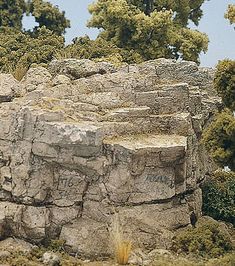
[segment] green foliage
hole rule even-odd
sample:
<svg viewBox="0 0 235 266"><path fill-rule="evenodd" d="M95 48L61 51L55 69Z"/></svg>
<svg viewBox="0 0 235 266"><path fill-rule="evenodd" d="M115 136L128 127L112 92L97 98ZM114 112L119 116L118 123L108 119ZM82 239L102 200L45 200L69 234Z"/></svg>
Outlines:
<svg viewBox="0 0 235 266"><path fill-rule="evenodd" d="M28 3L24 0L0 0L0 27L11 27L20 30L22 29L22 20L24 13L31 14L35 17L35 21L39 23L39 27L44 26L54 32L55 34L60 35L64 34L66 28L70 27L70 21L65 18L65 12L61 12L58 8L47 1L39 0L28 0ZM34 31L38 32L38 27L34 27Z"/></svg>
<svg viewBox="0 0 235 266"><path fill-rule="evenodd" d="M230 24L235 24L235 6L234 4L230 4L229 6L228 4L228 8L227 11L225 15L225 18L229 20L230 22Z"/></svg>
<svg viewBox="0 0 235 266"><path fill-rule="evenodd" d="M116 54L121 56L120 54L120 50L118 47L111 43L101 38L97 38L96 40L92 40L86 35L87 36L77 38L75 39L73 44L68 45L63 51L61 51L60 57L64 57L68 58L69 57L74 58L85 59L89 59L104 58Z"/></svg>
<svg viewBox="0 0 235 266"><path fill-rule="evenodd" d="M234 266L235 258L235 253L230 253L232 254L227 254L223 257L215 259L210 260L204 265L207 266Z"/></svg>
<svg viewBox="0 0 235 266"><path fill-rule="evenodd" d="M22 27L22 22L23 14L25 13L26 9L26 4L24 0L0 0L0 27L4 26L5 27L13 27L20 30Z"/></svg>
<svg viewBox="0 0 235 266"><path fill-rule="evenodd" d="M210 125L203 133L203 138L202 140L210 154L216 163L222 167L227 165L231 170L235 171L235 120L234 115L229 109L225 109L225 110L217 115L214 120Z"/></svg>
<svg viewBox="0 0 235 266"><path fill-rule="evenodd" d="M231 172L219 171L214 174L203 186L203 213L212 217L217 220L221 220L232 223L235 227L235 172Z"/></svg>
<svg viewBox="0 0 235 266"><path fill-rule="evenodd" d="M135 5L143 12L147 15L151 14L154 10L160 11L165 8L168 10L172 10L175 14L174 18L174 22L179 24L183 26L187 25L189 20L191 20L194 24L198 25L199 21L202 16L201 4L202 5L204 1L205 0L197 0L193 1L185 0L178 1L166 0L143 0L145 1L139 0L128 0L128 3Z"/></svg>
<svg viewBox="0 0 235 266"><path fill-rule="evenodd" d="M156 256L156 258L153 263L150 264L150 266L234 266L235 257L235 253L229 253L224 256L219 258L215 258L207 260L198 258L192 258L187 256L187 258L182 256L161 256L163 255Z"/></svg>
<svg viewBox="0 0 235 266"><path fill-rule="evenodd" d="M53 239L55 240L50 240L50 242L48 246L47 247L48 250L51 250L55 252L61 252L65 250L65 245L66 241L62 239Z"/></svg>
<svg viewBox="0 0 235 266"><path fill-rule="evenodd" d="M175 238L173 244L173 250L177 252L182 251L180 252L187 253L193 253L193 254L205 257L218 257L233 249L232 248L232 244L230 239L228 235L220 229L217 222L211 221L204 221L199 223L196 228L189 228L185 230L180 232Z"/></svg>
<svg viewBox="0 0 235 266"><path fill-rule="evenodd" d="M43 266L42 261L41 259L44 253L51 250L49 250L43 247L35 247L37 248L33 248L30 252L12 252L10 256L8 257L3 257L5 256L0 257L0 265L22 266ZM79 259L75 258L64 252L55 252L60 258L60 265L63 266L79 266L83 265Z"/></svg>
<svg viewBox="0 0 235 266"><path fill-rule="evenodd" d="M99 36L108 41L110 41L118 47L136 55L132 58L127 57L127 61L131 61L135 62L135 58L143 61L161 57L170 58L180 58L199 62L198 57L201 52L207 52L208 40L206 35L195 30L191 30L186 27L188 20L192 20L197 24L201 16L200 7L203 1L150 1L146 0L144 5L143 1L127 0L97 0L94 4L90 5L89 10L92 15L92 17L87 26L103 29Z"/></svg>
<svg viewBox="0 0 235 266"><path fill-rule="evenodd" d="M35 18L36 22L38 22L40 27L44 26L50 30L58 35L61 35L65 33L65 29L69 27L70 27L70 22L65 16L65 12L60 12L59 8L55 6L54 7L51 3L41 0L33 0L29 1L29 11Z"/></svg>
<svg viewBox="0 0 235 266"><path fill-rule="evenodd" d="M98 61L107 61L111 62L115 64L120 64L123 62L142 62L143 58L139 54L134 51L128 51L124 49L121 49L111 42L99 37L95 40L91 40L88 36L86 36L75 39L73 44L69 45L59 52L58 51L57 57L58 59L65 58L69 58L88 59Z"/></svg>
<svg viewBox="0 0 235 266"><path fill-rule="evenodd" d="M64 38L60 36L55 35L49 30L44 27L38 29L37 34L33 37L26 33L16 30L12 28L5 28L1 27L0 30L0 71L5 72L11 72L18 68L28 68L32 63L41 64L46 64L51 61L55 53L59 50L64 47Z"/></svg>
<svg viewBox="0 0 235 266"><path fill-rule="evenodd" d="M235 61L231 60L223 60L218 63L215 76L214 85L218 92L218 93L222 98L224 105L234 111L235 111Z"/></svg>

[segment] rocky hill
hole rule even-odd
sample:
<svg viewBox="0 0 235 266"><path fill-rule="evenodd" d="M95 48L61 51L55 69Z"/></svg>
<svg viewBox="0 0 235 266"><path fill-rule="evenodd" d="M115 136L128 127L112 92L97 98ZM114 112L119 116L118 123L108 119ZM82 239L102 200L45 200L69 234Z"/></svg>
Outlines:
<svg viewBox="0 0 235 266"><path fill-rule="evenodd" d="M220 99L216 97L212 86L213 70L200 68L194 63L190 62L161 59L140 64L115 67L108 63L97 63L87 60L68 59L52 62L48 70L42 67L31 68L21 82L17 82L11 75L0 74L0 230L0 237L13 236L37 243L56 238L66 240L67 247L73 252L87 256L106 255L110 253L109 230L114 216L118 215L122 228L136 246L149 250L159 247L166 248L171 244L171 239L176 230L195 222L201 214L201 192L199 185L211 170L212 165L200 141L202 130L220 104Z"/></svg>

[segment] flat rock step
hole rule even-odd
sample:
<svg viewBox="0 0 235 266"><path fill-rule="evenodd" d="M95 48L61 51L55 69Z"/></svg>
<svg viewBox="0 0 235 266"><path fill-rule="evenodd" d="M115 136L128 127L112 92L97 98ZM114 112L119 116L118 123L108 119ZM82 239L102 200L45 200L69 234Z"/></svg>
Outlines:
<svg viewBox="0 0 235 266"><path fill-rule="evenodd" d="M149 150L154 151L158 151L168 149L176 149L181 148L186 151L187 145L187 137L176 135L132 135L134 136L119 137L121 138L105 139L103 144L115 146L116 145L121 146L131 151Z"/></svg>
<svg viewBox="0 0 235 266"><path fill-rule="evenodd" d="M144 86L140 87L140 86L133 89L137 92L143 92L160 91L172 91L179 92L179 91L187 89L188 85L189 87L188 83L179 82L175 82L167 81L169 82L164 82L164 84L159 84L159 82L157 82L155 78L152 81L151 78L150 76L149 80L144 81L147 83L146 86L142 87Z"/></svg>
<svg viewBox="0 0 235 266"><path fill-rule="evenodd" d="M168 114L178 112L183 112L188 110L189 106L189 88L187 84L180 84L172 86L156 87L159 89L155 91L153 87L152 90L141 92L137 92L136 94L135 103L140 106L146 106L150 107L153 113L164 114Z"/></svg>
<svg viewBox="0 0 235 266"><path fill-rule="evenodd" d="M110 117L95 124L99 127L102 126L105 136L121 136L143 134L170 135L176 135L187 136L192 133L192 124L191 117L189 113L179 113L160 115L150 115L146 113L141 115L139 114L137 115L133 114L131 118L122 113L119 115L114 113L115 119ZM147 109L144 109L144 113L148 111Z"/></svg>
<svg viewBox="0 0 235 266"><path fill-rule="evenodd" d="M151 108L146 106L142 106L138 107L133 107L119 108L111 110L107 115L105 115L103 119L107 121L128 121L133 119L133 117L140 117L149 115L150 113Z"/></svg>
<svg viewBox="0 0 235 266"><path fill-rule="evenodd" d="M187 137L176 135L145 135L144 134L120 138L108 139L104 140L105 148L110 155L111 153L116 167L110 174L109 179L106 183L107 190L112 192L113 200L123 201L123 198L126 202L135 203L164 199L168 199L174 196L178 188L184 187L185 175L184 165L186 157L187 143ZM132 193L128 193L131 189Z"/></svg>

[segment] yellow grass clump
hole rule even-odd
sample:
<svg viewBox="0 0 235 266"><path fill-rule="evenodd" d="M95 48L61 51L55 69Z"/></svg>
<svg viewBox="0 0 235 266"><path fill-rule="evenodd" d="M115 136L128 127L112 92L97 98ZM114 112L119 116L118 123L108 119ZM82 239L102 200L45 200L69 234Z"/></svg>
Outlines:
<svg viewBox="0 0 235 266"><path fill-rule="evenodd" d="M123 230L122 229L119 222L118 215L116 214L113 219L111 230L111 239L114 251L114 255L116 260L118 264L122 265L126 265L128 262L128 260L132 250L132 242L129 240L124 238Z"/></svg>
<svg viewBox="0 0 235 266"><path fill-rule="evenodd" d="M19 64L14 67L12 66L8 66L6 67L7 71L5 72L12 74L12 75L16 80L21 81L26 74L28 70L28 67L27 67L23 65Z"/></svg>

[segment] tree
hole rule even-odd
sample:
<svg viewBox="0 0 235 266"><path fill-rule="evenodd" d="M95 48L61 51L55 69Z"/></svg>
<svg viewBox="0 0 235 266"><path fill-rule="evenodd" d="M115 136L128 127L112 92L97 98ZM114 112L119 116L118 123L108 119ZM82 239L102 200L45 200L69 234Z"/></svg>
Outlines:
<svg viewBox="0 0 235 266"><path fill-rule="evenodd" d="M203 13L201 9L201 5L206 1L204 0L197 0L193 1L185 0L180 1L164 0L157 1L155 0L128 0L128 3L135 5L143 12L147 15L150 16L151 14L154 10L159 11L164 10L162 9L171 10L175 13L174 20L174 21L182 26L187 26L189 20L190 20L196 25L198 25L199 21L203 14Z"/></svg>
<svg viewBox="0 0 235 266"><path fill-rule="evenodd" d="M22 27L22 22L23 14L25 13L26 9L26 4L24 0L0 0L0 28L1 26L8 27L13 27L19 29L23 28Z"/></svg>
<svg viewBox="0 0 235 266"><path fill-rule="evenodd" d="M61 57L67 57L83 59L98 60L104 60L111 57L116 58L114 57L119 58L120 63L123 59L121 55L121 49L116 46L112 43L105 40L101 38L97 38L96 40L92 40L86 35L87 36L76 38L74 39L72 44L68 45L60 54Z"/></svg>
<svg viewBox="0 0 235 266"><path fill-rule="evenodd" d="M217 115L214 120L211 124L205 131L203 135L203 140L207 149L214 160L218 165L222 167L227 166L233 171L235 171L235 119L233 113L229 109L225 109L225 110Z"/></svg>
<svg viewBox="0 0 235 266"><path fill-rule="evenodd" d="M0 71L13 73L17 70L23 69L27 70L30 65L34 63L39 64L47 64L60 49L64 48L64 39L61 35L65 33L65 29L71 24L65 17L65 12L60 12L58 8L45 1L39 0L29 0L27 3L23 0L0 0ZM38 22L39 26L34 28L33 31L27 31L22 30L22 19L24 14L28 15L31 13L35 18L36 22Z"/></svg>
<svg viewBox="0 0 235 266"><path fill-rule="evenodd" d="M222 98L224 105L229 108L233 111L235 111L235 61L226 59L227 60L220 61L218 65L217 66L217 70L216 72L214 81L214 85L218 93Z"/></svg>
<svg viewBox="0 0 235 266"><path fill-rule="evenodd" d="M139 55L139 54L133 51L128 51L124 49L118 48L115 44L100 37L96 38L95 40L91 40L88 36L85 36L74 39L73 43L69 45L58 54L61 58L69 57L72 58L77 58L88 59L98 61L108 61L115 64L121 64L122 62L133 61L137 62L142 60Z"/></svg>
<svg viewBox="0 0 235 266"><path fill-rule="evenodd" d="M229 19L230 23L231 24L235 24L235 5L230 4L229 6L228 4L228 8L226 13L225 14L225 18L228 19Z"/></svg>
<svg viewBox="0 0 235 266"><path fill-rule="evenodd" d="M42 0L33 0L28 2L29 7L29 12L35 17L35 21L39 23L39 27L40 27L44 26L58 35L61 35L65 33L65 29L69 27L70 27L70 22L65 16L65 12L59 12L61 11L57 8L59 7L54 6L48 2L46 2Z"/></svg>
<svg viewBox="0 0 235 266"><path fill-rule="evenodd" d="M175 1L167 0L163 1L149 0L142 1L138 0L99 0L89 6L89 10L92 15L92 17L88 24L91 27L96 27L104 30L100 33L99 37L112 42L120 48L130 52L138 54L138 61L150 60L161 57L170 58L181 58L187 60L192 60L199 63L199 53L207 51L208 39L206 35L195 30L188 29L187 25L190 20L197 24L203 14L200 8L203 0L191 1L187 0L181 1ZM130 62L133 61L133 58L126 59Z"/></svg>
<svg viewBox="0 0 235 266"><path fill-rule="evenodd" d="M22 32L16 29L7 27L0 27L0 70L3 72L13 72L17 68L29 68L30 65L34 63L39 64L46 64L51 61L53 57L59 50L63 48L64 44L64 39L62 36L58 36L54 34L44 26L44 27L38 29L36 36L38 37L32 37L30 34Z"/></svg>
<svg viewBox="0 0 235 266"><path fill-rule="evenodd" d="M227 166L233 171L235 171L235 61L226 59L227 60L220 61L217 66L214 81L214 86L221 97L225 108L222 112L218 114L208 128L204 131L203 136L203 141L210 154L217 164L223 167ZM235 5L229 5L225 18L229 18L231 23L235 23Z"/></svg>
<svg viewBox="0 0 235 266"><path fill-rule="evenodd" d="M235 107L235 61L231 60L223 60L218 63L217 67L214 81L214 85L222 99L225 109L215 117L213 122L210 125L205 131L203 135L203 140L207 149L214 160L218 165L222 167L227 166L233 171L235 171L235 119L234 115Z"/></svg>
<svg viewBox="0 0 235 266"><path fill-rule="evenodd" d="M56 34L61 35L65 33L66 28L70 27L70 22L65 16L65 12L59 10L57 6L53 6L53 5L46 1L40 0L28 0L28 3L24 0L0 0L0 27L9 27L17 29L22 31L22 21L23 15L27 13L27 15L32 14L35 18L36 22L38 22L40 27L45 26ZM34 32L37 32L38 27L34 27Z"/></svg>

